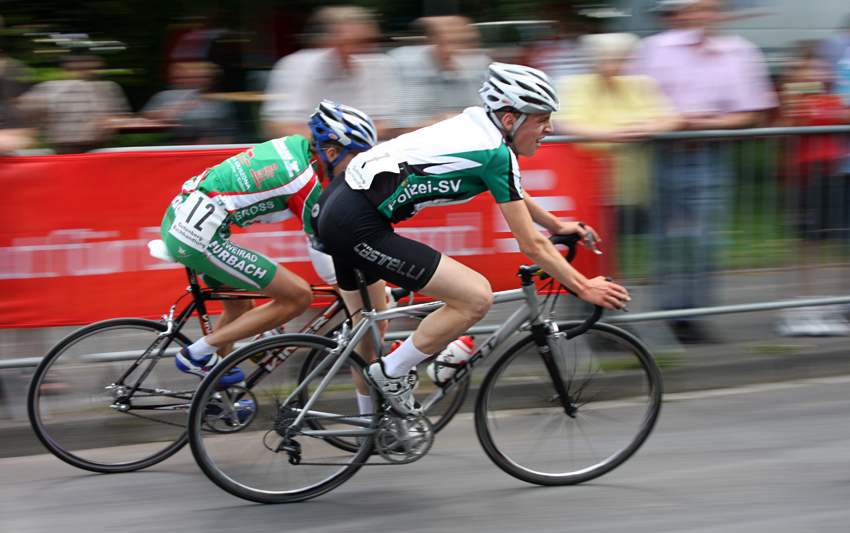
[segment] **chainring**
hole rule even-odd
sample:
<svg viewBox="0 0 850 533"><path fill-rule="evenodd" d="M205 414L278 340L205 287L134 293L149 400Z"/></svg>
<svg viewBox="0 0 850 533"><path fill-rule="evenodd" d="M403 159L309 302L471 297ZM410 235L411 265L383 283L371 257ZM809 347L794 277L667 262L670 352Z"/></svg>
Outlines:
<svg viewBox="0 0 850 533"><path fill-rule="evenodd" d="M423 415L410 415L406 417L402 417L386 414L381 420L378 425L374 441L374 449L386 462L394 464L405 464L413 462L423 457L430 449L434 440L434 433L432 423Z"/></svg>
<svg viewBox="0 0 850 533"><path fill-rule="evenodd" d="M258 403L255 395L249 390L240 386L231 386L215 392L206 405L203 420L204 425L211 431L218 433L232 433L240 431L249 426L256 416Z"/></svg>

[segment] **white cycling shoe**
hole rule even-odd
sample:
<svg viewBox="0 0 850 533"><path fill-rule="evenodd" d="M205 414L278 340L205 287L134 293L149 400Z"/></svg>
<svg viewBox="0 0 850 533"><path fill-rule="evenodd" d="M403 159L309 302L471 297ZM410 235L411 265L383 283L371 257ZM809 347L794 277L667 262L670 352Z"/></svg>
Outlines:
<svg viewBox="0 0 850 533"><path fill-rule="evenodd" d="M368 369L369 376L374 384L380 391L391 407L404 416L411 415L421 415L420 407L413 397L413 392L418 384L418 376L414 371L398 378L392 378L385 375L381 362L374 362Z"/></svg>

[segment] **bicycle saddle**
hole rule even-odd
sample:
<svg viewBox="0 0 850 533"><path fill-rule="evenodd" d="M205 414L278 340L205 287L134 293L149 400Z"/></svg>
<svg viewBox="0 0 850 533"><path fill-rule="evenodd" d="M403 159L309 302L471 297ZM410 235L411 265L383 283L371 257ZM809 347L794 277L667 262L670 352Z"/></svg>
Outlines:
<svg viewBox="0 0 850 533"><path fill-rule="evenodd" d="M176 258L170 254L164 241L160 239L156 239L149 242L148 245L150 255L163 261L170 262L177 262Z"/></svg>

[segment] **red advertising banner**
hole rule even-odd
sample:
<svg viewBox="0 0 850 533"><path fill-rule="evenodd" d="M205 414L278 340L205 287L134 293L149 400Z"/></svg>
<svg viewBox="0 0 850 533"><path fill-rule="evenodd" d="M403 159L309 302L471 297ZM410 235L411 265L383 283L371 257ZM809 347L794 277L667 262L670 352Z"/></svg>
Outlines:
<svg viewBox="0 0 850 533"><path fill-rule="evenodd" d="M157 317L163 314L188 285L182 265L165 263L148 255L147 242L159 238L159 226L165 209L187 179L235 154L239 149L109 153L15 158L0 158L0 177L7 222L0 236L0 328L37 327L86 324L103 319L126 316ZM495 290L517 288L516 267L529 261L518 250L497 205L487 193L461 205L422 210L415 218L398 226L397 232L428 244L487 276ZM597 162L566 144L545 144L533 159L520 159L524 188L549 210L566 220L584 220L609 238L597 197ZM248 248L270 256L311 282L320 282L309 261L306 241L297 220L291 219L283 223L255 225L234 235L234 240ZM608 253L600 257L580 253L576 266L589 277L606 273ZM611 242L604 248L613 253Z"/></svg>

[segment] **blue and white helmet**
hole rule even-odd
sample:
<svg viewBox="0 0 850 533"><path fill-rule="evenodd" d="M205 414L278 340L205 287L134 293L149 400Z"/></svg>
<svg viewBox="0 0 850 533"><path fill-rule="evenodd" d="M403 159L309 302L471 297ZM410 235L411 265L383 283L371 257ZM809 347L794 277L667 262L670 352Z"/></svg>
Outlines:
<svg viewBox="0 0 850 533"><path fill-rule="evenodd" d="M352 107L327 100L323 100L312 115L308 124L317 142L336 141L346 148L357 150L368 150L377 144L377 133L374 124L366 114Z"/></svg>

